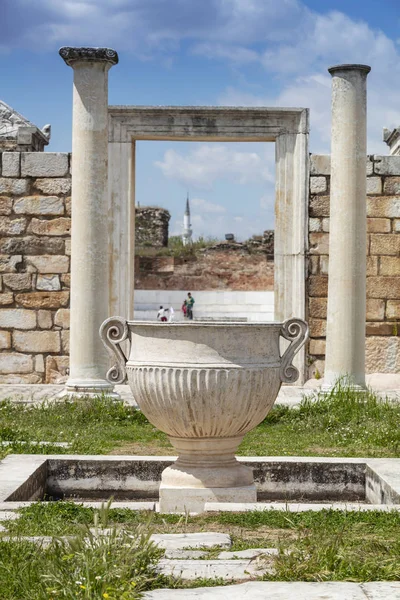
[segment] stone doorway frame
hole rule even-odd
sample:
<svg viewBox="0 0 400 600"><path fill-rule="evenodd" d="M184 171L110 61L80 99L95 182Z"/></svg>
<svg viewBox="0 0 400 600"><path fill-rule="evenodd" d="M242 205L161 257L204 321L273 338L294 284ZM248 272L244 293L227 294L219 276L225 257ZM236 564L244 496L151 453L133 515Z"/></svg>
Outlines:
<svg viewBox="0 0 400 600"><path fill-rule="evenodd" d="M136 141L261 142L275 142L276 185L275 204L275 241L274 286L275 320L284 320L291 317L306 318L306 293L308 230L309 162L308 138L309 134L309 109L304 108L230 107L183 107L109 106L109 153L108 181L109 193L109 241L110 269L109 314L133 319L135 244L135 161ZM299 385L306 379L306 354L304 346L298 354L296 363L300 373Z"/></svg>

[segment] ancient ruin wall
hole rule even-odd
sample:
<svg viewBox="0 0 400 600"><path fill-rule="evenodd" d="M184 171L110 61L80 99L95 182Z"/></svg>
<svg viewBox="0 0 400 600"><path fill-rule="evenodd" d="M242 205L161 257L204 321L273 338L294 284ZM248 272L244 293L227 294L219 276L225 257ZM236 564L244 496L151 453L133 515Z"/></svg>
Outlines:
<svg viewBox="0 0 400 600"><path fill-rule="evenodd" d="M145 207L136 207L135 234L135 242L136 246L149 247L166 247L168 244L168 235L170 216L169 210L159 207L143 206Z"/></svg>
<svg viewBox="0 0 400 600"><path fill-rule="evenodd" d="M367 157L366 165L367 181L367 280L366 369L367 373L382 372L400 372L400 156L374 156ZM308 311L308 319L310 327L309 356L309 376L322 376L324 371L329 249L330 155L311 155L310 170L309 231Z"/></svg>
<svg viewBox="0 0 400 600"><path fill-rule="evenodd" d="M70 155L66 153L24 153L15 152L1 154L0 201L0 269L1 274L0 309L0 383L31 383L56 382L65 375L68 365L69 339L70 236L71 218L70 192L71 188Z"/></svg>
<svg viewBox="0 0 400 600"><path fill-rule="evenodd" d="M221 290L244 291L273 291L274 281L273 275L274 271L273 256L265 254L264 252L233 249L224 249L221 245L221 249L202 251L197 251L193 256L176 258L172 256L158 257L135 256L135 289L148 290Z"/></svg>

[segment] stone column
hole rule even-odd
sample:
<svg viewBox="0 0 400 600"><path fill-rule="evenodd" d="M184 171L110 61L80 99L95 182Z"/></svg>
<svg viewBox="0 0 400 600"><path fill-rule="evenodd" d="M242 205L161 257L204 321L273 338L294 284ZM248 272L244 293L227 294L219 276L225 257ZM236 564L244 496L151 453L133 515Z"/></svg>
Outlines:
<svg viewBox="0 0 400 600"><path fill-rule="evenodd" d="M366 316L366 118L366 79L371 67L363 65L352 64L335 66L329 69L333 78L332 87L331 185L330 202L329 274L327 320L325 377L323 389L331 389L339 378L345 377L349 384L357 388L365 388L365 338Z"/></svg>
<svg viewBox="0 0 400 600"><path fill-rule="evenodd" d="M73 102L72 183L71 282L70 362L70 374L66 387L69 395L112 394L113 387L106 379L108 357L99 336L99 327L108 316L109 286L109 274L107 173L108 157L108 69L118 62L118 55L114 50L106 48L78 48L62 47L59 54L74 71Z"/></svg>

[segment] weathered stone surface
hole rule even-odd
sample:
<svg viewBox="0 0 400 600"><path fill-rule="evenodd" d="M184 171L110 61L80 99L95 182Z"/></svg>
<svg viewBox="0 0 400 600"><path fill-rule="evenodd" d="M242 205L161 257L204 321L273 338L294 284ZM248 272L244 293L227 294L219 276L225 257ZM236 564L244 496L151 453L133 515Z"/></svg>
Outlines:
<svg viewBox="0 0 400 600"><path fill-rule="evenodd" d="M51 178L37 179L34 183L34 187L38 190L44 194L52 195L56 195L54 196L69 194L71 190L71 178L68 177L64 178Z"/></svg>
<svg viewBox="0 0 400 600"><path fill-rule="evenodd" d="M328 275L329 271L329 256L327 255L322 255L320 258L320 273L323 275Z"/></svg>
<svg viewBox="0 0 400 600"><path fill-rule="evenodd" d="M2 152L2 177L20 177L20 158L21 154L18 152Z"/></svg>
<svg viewBox="0 0 400 600"><path fill-rule="evenodd" d="M30 224L28 231L35 234L40 235L44 235L59 236L66 235L70 234L71 226L71 218L61 217L56 219L46 220L42 220L35 218L33 218Z"/></svg>
<svg viewBox="0 0 400 600"><path fill-rule="evenodd" d="M7 349L11 347L11 333L7 331L0 331L0 349Z"/></svg>
<svg viewBox="0 0 400 600"><path fill-rule="evenodd" d="M3 283L8 287L13 290L19 291L31 289L32 284L31 277L30 273L13 273L9 274L3 274Z"/></svg>
<svg viewBox="0 0 400 600"><path fill-rule="evenodd" d="M309 250L310 254L321 254L325 255L329 254L329 233L309 233L309 243L310 247Z"/></svg>
<svg viewBox="0 0 400 600"><path fill-rule="evenodd" d="M66 307L69 302L69 292L60 291L62 292L35 292L18 294L16 297L16 302L27 308L36 308L40 309L49 308L55 308Z"/></svg>
<svg viewBox="0 0 400 600"><path fill-rule="evenodd" d="M64 204L62 199L56 196L26 196L19 199L14 202L14 212L17 214L41 215L50 216L64 215Z"/></svg>
<svg viewBox="0 0 400 600"><path fill-rule="evenodd" d="M384 181L384 193L388 195L399 195L400 193L400 177L386 177Z"/></svg>
<svg viewBox="0 0 400 600"><path fill-rule="evenodd" d="M35 328L36 324L36 314L34 311L17 308L10 308L6 309L0 309L0 328L19 329L27 329L27 330Z"/></svg>
<svg viewBox="0 0 400 600"><path fill-rule="evenodd" d="M32 372L33 368L33 361L30 355L16 353L14 352L12 353L0 353L0 373L3 374L28 373Z"/></svg>
<svg viewBox="0 0 400 600"><path fill-rule="evenodd" d="M379 217L388 218L400 218L400 197L394 196L386 196L382 197L367 197L367 216L381 218Z"/></svg>
<svg viewBox="0 0 400 600"><path fill-rule="evenodd" d="M366 267L366 271L367 277L372 276L374 276L378 274L378 256L367 256Z"/></svg>
<svg viewBox="0 0 400 600"><path fill-rule="evenodd" d="M60 238L36 237L30 236L20 238L6 238L0 239L0 253L5 254L23 254L27 255L50 254L63 254L64 250L64 240Z"/></svg>
<svg viewBox="0 0 400 600"><path fill-rule="evenodd" d="M5 196L0 196L0 215L9 215L12 211L13 200L11 197Z"/></svg>
<svg viewBox="0 0 400 600"><path fill-rule="evenodd" d="M38 274L36 284L36 290L56 291L60 291L61 287L59 275L54 275Z"/></svg>
<svg viewBox="0 0 400 600"><path fill-rule="evenodd" d="M367 321L380 321L384 319L385 309L385 301L380 299L367 299L366 310L366 317Z"/></svg>
<svg viewBox="0 0 400 600"><path fill-rule="evenodd" d="M380 256L380 266L379 271L380 275L389 276L393 276L400 275L400 256Z"/></svg>
<svg viewBox="0 0 400 600"><path fill-rule="evenodd" d="M66 153L32 152L34 153L22 153L21 158L21 175L24 177L30 176L31 177L64 177L68 172L68 154Z"/></svg>
<svg viewBox="0 0 400 600"><path fill-rule="evenodd" d="M71 196L70 196L65 199L65 205L66 215L71 216Z"/></svg>
<svg viewBox="0 0 400 600"><path fill-rule="evenodd" d="M330 201L329 196L311 196L309 206L309 217L329 217Z"/></svg>
<svg viewBox="0 0 400 600"><path fill-rule="evenodd" d="M246 583L242 583L238 585L211 587L198 587L191 589L161 589L143 593L143 600L273 600L398 600L400 585L396 582L377 582L361 584L350 582L292 582L270 581L254 581Z"/></svg>
<svg viewBox="0 0 400 600"><path fill-rule="evenodd" d="M367 233L387 233L391 231L391 223L390 219L384 218L367 218Z"/></svg>
<svg viewBox="0 0 400 600"><path fill-rule="evenodd" d="M61 336L62 348L62 352L66 354L69 354L70 350L70 345L69 341L70 339L70 335L69 330L64 330L60 332Z"/></svg>
<svg viewBox="0 0 400 600"><path fill-rule="evenodd" d="M7 216L2 216L0 219L0 235L7 236L19 235L25 232L27 224L27 219L24 217L15 218L11 218Z"/></svg>
<svg viewBox="0 0 400 600"><path fill-rule="evenodd" d="M370 253L378 255L391 255L399 257L400 255L400 235L394 234L371 234L370 247Z"/></svg>
<svg viewBox="0 0 400 600"><path fill-rule="evenodd" d="M317 378L315 379L320 379L324 374L325 364L325 360L321 359L318 359L313 361L309 368L309 378L312 379Z"/></svg>
<svg viewBox="0 0 400 600"><path fill-rule="evenodd" d="M320 275L322 276L309 276L309 295L319 297L327 297L328 285L328 277Z"/></svg>
<svg viewBox="0 0 400 600"><path fill-rule="evenodd" d="M400 232L400 219L393 219L392 223L393 225L393 232Z"/></svg>
<svg viewBox="0 0 400 600"><path fill-rule="evenodd" d="M366 338L366 371L370 373L395 373L400 371L400 337L388 336L381 337L375 336L370 336Z"/></svg>
<svg viewBox="0 0 400 600"><path fill-rule="evenodd" d="M377 194L381 194L382 192L382 181L380 177L367 177L366 183L366 187L367 195Z"/></svg>
<svg viewBox="0 0 400 600"><path fill-rule="evenodd" d="M329 233L330 229L330 221L329 217L326 217L322 219L322 231L325 232Z"/></svg>
<svg viewBox="0 0 400 600"><path fill-rule="evenodd" d="M16 350L23 352L51 352L58 353L61 349L60 337L58 331L16 331L13 332L13 345Z"/></svg>
<svg viewBox="0 0 400 600"><path fill-rule="evenodd" d="M309 322L310 336L312 338L316 338L325 337L326 335L326 320L318 319L309 319L308 324Z"/></svg>
<svg viewBox="0 0 400 600"><path fill-rule="evenodd" d="M331 169L331 158L330 154L324 155L310 154L310 175L330 175ZM368 176L373 173L373 163L369 155L366 159L366 175Z"/></svg>
<svg viewBox="0 0 400 600"><path fill-rule="evenodd" d="M327 191L327 182L326 177L321 176L317 176L317 177L314 176L310 178L310 193L313 194L319 194L323 193Z"/></svg>
<svg viewBox="0 0 400 600"><path fill-rule="evenodd" d="M324 155L310 154L310 175L330 175L331 167L331 159L330 154Z"/></svg>
<svg viewBox="0 0 400 600"><path fill-rule="evenodd" d="M19 265L22 261L22 255L11 255L13 256L5 255L0 255L0 273L15 273L17 265Z"/></svg>
<svg viewBox="0 0 400 600"><path fill-rule="evenodd" d="M39 328L44 329L51 329L53 325L53 321L52 312L48 310L39 310L37 314L38 326Z"/></svg>
<svg viewBox="0 0 400 600"><path fill-rule="evenodd" d="M319 272L319 263L320 257L317 255L311 255L313 256L309 256L308 262L309 266L309 273L313 275L317 275Z"/></svg>
<svg viewBox="0 0 400 600"><path fill-rule="evenodd" d="M56 312L55 317L55 325L62 327L64 329L69 329L70 321L70 310L68 309L60 309Z"/></svg>
<svg viewBox="0 0 400 600"><path fill-rule="evenodd" d="M66 239L65 242L65 254L69 256L71 255L71 241L70 239Z"/></svg>
<svg viewBox="0 0 400 600"><path fill-rule="evenodd" d="M11 292L6 292L4 293L0 293L0 305L9 305L13 303L13 293Z"/></svg>
<svg viewBox="0 0 400 600"><path fill-rule="evenodd" d="M367 296L370 298L375 298L400 299L400 277L379 276L375 277L367 277Z"/></svg>
<svg viewBox="0 0 400 600"><path fill-rule="evenodd" d="M158 207L147 207L136 207L135 242L138 246L147 246L162 247L168 245L168 226L170 218L170 213L165 209Z"/></svg>
<svg viewBox="0 0 400 600"><path fill-rule="evenodd" d="M29 374L18 374L0 375L0 384L14 385L23 384L30 384L28 385L42 383L42 378L39 374L31 373Z"/></svg>
<svg viewBox="0 0 400 600"><path fill-rule="evenodd" d="M41 355L37 355L34 357L35 371L35 372L42 373L44 373L45 370L44 359L43 355L39 354Z"/></svg>
<svg viewBox="0 0 400 600"><path fill-rule="evenodd" d="M374 173L382 175L400 175L400 156L388 156L374 155Z"/></svg>
<svg viewBox="0 0 400 600"><path fill-rule="evenodd" d="M157 569L163 574L178 579L182 579L188 581L200 578L211 579L222 578L230 581L252 579L265 573L272 571L270 565L264 563L262 567L254 561L248 560L206 560L202 559L198 560L170 559L160 559Z"/></svg>
<svg viewBox="0 0 400 600"><path fill-rule="evenodd" d="M310 218L309 221L309 231L312 232L320 232L322 229L322 220L319 218Z"/></svg>
<svg viewBox="0 0 400 600"><path fill-rule="evenodd" d="M29 181L26 179L2 178L0 178L0 194L20 195L27 194L29 190Z"/></svg>
<svg viewBox="0 0 400 600"><path fill-rule="evenodd" d="M58 273L67 273L69 269L69 257L62 255L42 255L38 256L29 256L27 259L28 270L32 272L47 273L53 274Z"/></svg>
<svg viewBox="0 0 400 600"><path fill-rule="evenodd" d="M309 351L311 355L325 355L326 343L326 341L321 339L311 339L309 345Z"/></svg>
<svg viewBox="0 0 400 600"><path fill-rule="evenodd" d="M400 319L400 300L389 300L387 301L386 310L386 317L389 319Z"/></svg>
<svg viewBox="0 0 400 600"><path fill-rule="evenodd" d="M63 289L68 288L69 290L70 286L70 283L71 277L70 273L66 273L61 275L61 279L62 287Z"/></svg>
<svg viewBox="0 0 400 600"><path fill-rule="evenodd" d="M69 356L48 356L46 359L46 384L58 384L65 383L68 377L69 363Z"/></svg>
<svg viewBox="0 0 400 600"><path fill-rule="evenodd" d="M311 297L309 300L309 313L310 317L321 319L326 319L327 311L327 298L320 298Z"/></svg>
<svg viewBox="0 0 400 600"><path fill-rule="evenodd" d="M168 534L152 534L151 539L157 546L163 549L173 550L189 548L211 548L215 546L218 546L222 548L229 548L231 545L231 540L230 535L224 533L208 532L203 532L201 533L190 533Z"/></svg>
<svg viewBox="0 0 400 600"><path fill-rule="evenodd" d="M388 336L397 335L397 329L395 324L379 322L377 323L371 322L366 324L366 335L379 336Z"/></svg>

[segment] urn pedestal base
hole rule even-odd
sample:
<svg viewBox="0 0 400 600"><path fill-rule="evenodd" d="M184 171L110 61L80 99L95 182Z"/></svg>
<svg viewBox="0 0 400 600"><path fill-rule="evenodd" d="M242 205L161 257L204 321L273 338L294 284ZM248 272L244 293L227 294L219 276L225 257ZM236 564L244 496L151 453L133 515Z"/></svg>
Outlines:
<svg viewBox="0 0 400 600"><path fill-rule="evenodd" d="M178 452L179 456L175 463L163 471L160 488L160 512L171 513L202 512L206 502L256 502L257 494L253 479L253 470L237 461L235 453L244 436L238 436L227 438L177 438L169 436L171 442Z"/></svg>
<svg viewBox="0 0 400 600"><path fill-rule="evenodd" d="M203 488L175 487L167 486L161 483L159 494L159 509L161 513L200 513L204 511L206 502L224 502L255 503L257 500L257 494L255 484L243 487L209 488Z"/></svg>

